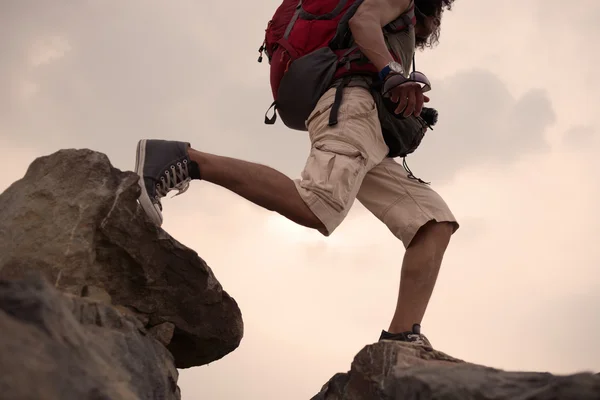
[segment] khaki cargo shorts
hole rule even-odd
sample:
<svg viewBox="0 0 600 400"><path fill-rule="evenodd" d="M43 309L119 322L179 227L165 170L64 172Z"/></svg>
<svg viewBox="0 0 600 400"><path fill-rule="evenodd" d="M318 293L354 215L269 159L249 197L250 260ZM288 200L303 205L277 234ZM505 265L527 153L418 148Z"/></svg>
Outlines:
<svg viewBox="0 0 600 400"><path fill-rule="evenodd" d="M333 103L336 89L332 88L324 94L307 120L311 146L311 151L300 179L294 181L301 196L309 207L325 226L326 231L321 233L328 236L340 225L356 199L385 224L396 237L400 239L407 248L419 229L430 220L453 223L455 232L459 225L444 200L429 186L409 177L403 166L387 156L388 148L383 139L376 106L371 94L363 87L346 87L339 111L338 124L332 127L328 126L329 112Z"/></svg>

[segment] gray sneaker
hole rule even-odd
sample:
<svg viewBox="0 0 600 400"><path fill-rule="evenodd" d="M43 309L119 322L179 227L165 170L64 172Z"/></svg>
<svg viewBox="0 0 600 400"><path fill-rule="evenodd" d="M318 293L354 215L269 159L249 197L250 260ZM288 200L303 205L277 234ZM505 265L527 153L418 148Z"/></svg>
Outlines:
<svg viewBox="0 0 600 400"><path fill-rule="evenodd" d="M161 226L163 221L161 198L165 197L167 193L173 190L179 191L174 197L188 190L191 179L189 171L190 161L188 153L189 143L173 141L143 139L139 141L137 146L135 171L140 177L138 183L141 187L140 204L149 217L157 226Z"/></svg>

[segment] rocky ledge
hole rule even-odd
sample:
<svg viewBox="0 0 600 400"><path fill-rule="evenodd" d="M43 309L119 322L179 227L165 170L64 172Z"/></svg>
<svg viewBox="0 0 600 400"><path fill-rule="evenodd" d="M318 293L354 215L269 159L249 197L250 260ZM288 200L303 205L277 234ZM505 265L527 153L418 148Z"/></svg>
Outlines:
<svg viewBox="0 0 600 400"><path fill-rule="evenodd" d="M137 203L140 192L136 173L114 169L106 155L89 150L62 150L33 161L22 179L15 182L0 195L0 277L4 297L0 311L1 393L10 393L8 377L19 377L23 382L23 395L11 397L17 399L86 399L179 398L176 389L176 369L203 365L222 358L238 347L243 335L243 324L239 306L223 289L208 265L194 252L151 223ZM159 395L164 388L152 395L93 396L92 382L87 396L70 395L35 397L25 383L64 374L65 380L52 380L56 386L72 387L67 381L75 378L77 369L84 376L101 378L105 385L121 386L123 393L139 393L129 386L127 375L118 376L119 367L145 376L146 381L162 382L153 378L160 369L172 397ZM90 362L75 363L85 358Z"/></svg>
<svg viewBox="0 0 600 400"><path fill-rule="evenodd" d="M391 341L383 341L367 346L360 351L353 360L350 371L334 375L311 400L504 400L600 400L600 376L588 372L564 376L535 372L517 372L505 371L465 362L436 350L429 350L417 345Z"/></svg>

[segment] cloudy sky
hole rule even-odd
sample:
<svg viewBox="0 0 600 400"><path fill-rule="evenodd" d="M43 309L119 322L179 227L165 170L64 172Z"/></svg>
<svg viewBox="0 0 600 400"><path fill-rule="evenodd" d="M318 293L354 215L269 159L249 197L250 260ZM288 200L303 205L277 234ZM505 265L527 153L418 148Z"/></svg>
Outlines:
<svg viewBox="0 0 600 400"><path fill-rule="evenodd" d="M600 3L596 0L559 1L555 0L502 1L457 0L454 11L445 15L440 45L434 50L418 54L417 66L432 79L431 105L440 111L440 122L408 162L415 175L432 182L460 220L461 228L452 239L422 330L437 348L459 358L504 369L570 373L583 370L600 371L600 347L594 345L600 333L600 211L600 124L597 119L600 102L599 53L592 48L600 35ZM306 134L263 124L263 114L271 102L267 64L256 63L266 24L278 4L278 0L214 2L183 0L96 0L64 1L2 0L0 8L0 191L22 176L32 159L65 148L90 148L107 154L118 169L133 170L136 144L141 137L184 140L201 150L268 164L295 178L300 175L309 146ZM354 355L387 327L395 306L403 246L358 203L334 235L326 239L206 182L195 182L185 195L165 201L165 230L196 251L210 264L223 287L239 302L245 320L245 336L238 350L212 365L181 371L179 384L185 399L309 399L336 372L347 370Z"/></svg>

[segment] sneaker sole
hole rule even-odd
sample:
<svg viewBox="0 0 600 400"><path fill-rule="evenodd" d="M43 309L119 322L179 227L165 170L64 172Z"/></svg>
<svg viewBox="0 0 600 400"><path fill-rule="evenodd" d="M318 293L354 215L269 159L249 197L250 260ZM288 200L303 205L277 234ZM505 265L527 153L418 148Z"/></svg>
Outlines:
<svg viewBox="0 0 600 400"><path fill-rule="evenodd" d="M143 209L146 213L157 226L161 226L163 221L162 216L155 207L150 198L146 189L143 171L145 160L146 139L138 141L137 147L135 172L139 175L138 184L142 190L138 200Z"/></svg>

